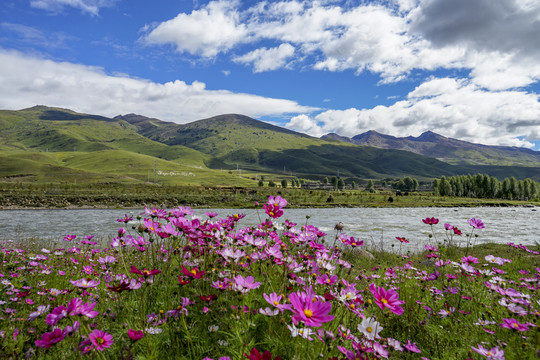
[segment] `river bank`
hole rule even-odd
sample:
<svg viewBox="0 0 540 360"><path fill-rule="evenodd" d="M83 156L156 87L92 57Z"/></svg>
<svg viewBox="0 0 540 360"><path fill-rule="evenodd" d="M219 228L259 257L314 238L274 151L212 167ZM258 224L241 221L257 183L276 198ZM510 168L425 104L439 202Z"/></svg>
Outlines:
<svg viewBox="0 0 540 360"><path fill-rule="evenodd" d="M150 207L172 208L179 206L189 206L195 208L255 208L257 203L264 203L269 195L281 195L289 199L289 208L332 208L341 207L346 208L369 207L399 208L406 207L491 207L540 206L540 200L528 201L492 199L484 199L436 196L428 192L418 192L410 193L405 196L397 196L395 192L388 190L372 193L361 190L330 191L326 190L309 190L294 188L278 188L256 187L251 188L231 187L197 187L124 185L120 184L80 185L34 185L22 184L15 186L2 184L0 191L0 209L132 209Z"/></svg>

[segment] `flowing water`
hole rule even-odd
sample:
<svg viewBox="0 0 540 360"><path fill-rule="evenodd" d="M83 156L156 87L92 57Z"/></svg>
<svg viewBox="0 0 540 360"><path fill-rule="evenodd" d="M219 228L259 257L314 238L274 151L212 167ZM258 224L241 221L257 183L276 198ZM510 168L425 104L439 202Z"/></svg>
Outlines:
<svg viewBox="0 0 540 360"><path fill-rule="evenodd" d="M488 242L503 243L511 242L528 246L540 243L540 208L515 207L517 208L477 207L475 208L348 208L286 209L281 221L287 219L300 225L307 223L316 226L328 234L327 239L331 242L335 236L334 226L339 222L343 223L343 230L347 235L356 237L370 245L382 246L389 251L394 243L394 250L399 249L399 242L395 241L396 236L408 238L411 243L404 245L404 249L417 249L433 241L428 238L432 228L421 221L427 217L435 217L441 220L434 228L437 241L441 241L446 237L443 223L450 223L463 231L463 237L453 237L462 245L465 241L465 235L473 230L466 220L474 217L482 220L487 228L473 231L478 237L473 237L476 243ZM93 235L99 239L109 239L116 235L117 231L123 224L116 222L116 218L123 218L125 214L137 216L143 210L117 210L97 209L81 210L8 210L0 211L0 240L20 240L36 238L61 241L67 234L73 234L81 238L87 235ZM259 223L259 216L264 220L264 211L251 209L194 209L196 216L205 217L205 212L212 211L217 212L220 218L231 214L242 213L247 215L240 222L240 226L252 226ZM137 223L128 224L129 229Z"/></svg>

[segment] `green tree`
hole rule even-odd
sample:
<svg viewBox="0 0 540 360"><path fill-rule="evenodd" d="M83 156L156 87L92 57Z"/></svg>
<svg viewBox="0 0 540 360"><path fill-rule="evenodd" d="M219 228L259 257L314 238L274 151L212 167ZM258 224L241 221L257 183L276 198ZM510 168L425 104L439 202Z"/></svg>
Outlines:
<svg viewBox="0 0 540 360"><path fill-rule="evenodd" d="M365 188L365 190L370 191L370 192L374 191L374 185L373 180L369 179L367 184Z"/></svg>
<svg viewBox="0 0 540 360"><path fill-rule="evenodd" d="M343 180L343 179L340 178L337 183L337 187L339 190L343 190L344 186L345 186L345 184Z"/></svg>
<svg viewBox="0 0 540 360"><path fill-rule="evenodd" d="M271 179L268 183L268 186L271 187L276 187L276 185Z"/></svg>
<svg viewBox="0 0 540 360"><path fill-rule="evenodd" d="M264 182L261 178L261 180L259 180L258 185L259 187L263 187L264 186Z"/></svg>
<svg viewBox="0 0 540 360"><path fill-rule="evenodd" d="M286 179L283 179L281 182L282 189L283 188L287 188L287 186L288 184Z"/></svg>
<svg viewBox="0 0 540 360"><path fill-rule="evenodd" d="M334 188L335 189L336 189L338 184L338 180L337 177L333 176L331 178L331 183Z"/></svg>

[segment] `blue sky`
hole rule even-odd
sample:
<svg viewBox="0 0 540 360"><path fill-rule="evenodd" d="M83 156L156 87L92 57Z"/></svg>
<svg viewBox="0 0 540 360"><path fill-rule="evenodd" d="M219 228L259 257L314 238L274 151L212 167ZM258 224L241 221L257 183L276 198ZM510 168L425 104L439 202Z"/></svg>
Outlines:
<svg viewBox="0 0 540 360"><path fill-rule="evenodd" d="M182 123L226 113L239 113L315 136L333 132L347 137L372 130L396 136L417 136L428 129L449 137L485 144L523 146L540 151L540 3L535 0L463 0L299 1L85 0L3 0L0 9L0 109L20 109L38 104L68 108L78 111L109 116L131 113Z"/></svg>

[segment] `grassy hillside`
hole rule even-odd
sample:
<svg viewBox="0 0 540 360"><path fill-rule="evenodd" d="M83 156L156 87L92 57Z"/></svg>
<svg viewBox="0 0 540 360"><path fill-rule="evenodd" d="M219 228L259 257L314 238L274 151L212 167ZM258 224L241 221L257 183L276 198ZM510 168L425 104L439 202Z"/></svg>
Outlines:
<svg viewBox="0 0 540 360"><path fill-rule="evenodd" d="M272 174L276 177L296 176L314 178L338 175L354 178L378 178L412 176L425 181L436 177L481 172L500 177L514 176L519 179L527 177L540 180L540 170L536 168L489 166L457 166L407 151L383 149L315 138L236 114L223 115L186 124L171 123L132 114L112 118L80 113L65 109L37 106L17 111L0 111L0 177L9 180L48 182L101 182L105 181L134 183L148 181L174 185L204 184L211 185L254 185L258 174Z"/></svg>

